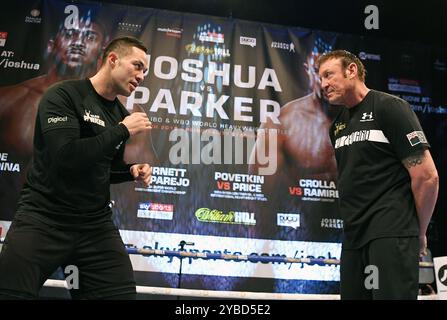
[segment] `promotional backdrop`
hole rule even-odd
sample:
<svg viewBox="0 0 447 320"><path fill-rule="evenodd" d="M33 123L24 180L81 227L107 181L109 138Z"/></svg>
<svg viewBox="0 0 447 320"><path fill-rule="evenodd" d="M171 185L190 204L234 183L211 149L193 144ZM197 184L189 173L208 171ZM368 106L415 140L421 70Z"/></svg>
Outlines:
<svg viewBox="0 0 447 320"><path fill-rule="evenodd" d="M142 248L178 250L180 241L192 242L184 248L192 252L288 257L339 258L343 223L337 210L336 166L327 130L338 109L322 101L314 61L325 51L342 48L357 54L367 69L367 87L397 95L408 101L418 116L429 140L442 181L445 177L446 153L442 148L446 126L447 98L444 88L447 83L446 52L439 49L324 32L184 13L81 1L22 1L15 1L13 12L1 12L0 33L0 224L3 238L12 218L32 155L32 143L35 117L39 99L49 86L63 79L90 77L101 63L102 48L113 37L127 35L137 37L148 47L149 68L144 81L129 98L119 98L129 111L145 111L154 125L151 133L128 141L125 157L128 162L149 162L153 167L152 183L148 188L131 182L111 186L113 218L120 229L124 243ZM339 268L333 265L317 265L193 259L187 258L182 263L182 288L305 293L334 293L338 291ZM131 256L138 285L177 287L180 268L179 258L152 256ZM446 208L443 198L437 208Z"/></svg>

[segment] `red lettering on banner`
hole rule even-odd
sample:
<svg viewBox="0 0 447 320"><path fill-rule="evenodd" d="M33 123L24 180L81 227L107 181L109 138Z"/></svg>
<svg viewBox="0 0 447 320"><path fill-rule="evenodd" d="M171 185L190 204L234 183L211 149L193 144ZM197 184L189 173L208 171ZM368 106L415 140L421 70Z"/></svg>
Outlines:
<svg viewBox="0 0 447 320"><path fill-rule="evenodd" d="M297 187L289 187L289 191L290 195L302 196L301 195L303 194L302 189L303 188Z"/></svg>
<svg viewBox="0 0 447 320"><path fill-rule="evenodd" d="M220 190L224 189L222 190L231 190L231 186L229 182L222 181L218 181L217 184L218 189Z"/></svg>

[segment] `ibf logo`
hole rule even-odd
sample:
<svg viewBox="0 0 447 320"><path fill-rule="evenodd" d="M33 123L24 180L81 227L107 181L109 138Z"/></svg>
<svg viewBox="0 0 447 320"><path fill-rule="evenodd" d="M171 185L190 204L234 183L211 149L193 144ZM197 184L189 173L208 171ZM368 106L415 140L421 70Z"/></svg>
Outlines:
<svg viewBox="0 0 447 320"><path fill-rule="evenodd" d="M363 122L374 121L373 117L373 113L371 112L369 113L363 113L362 117L360 121L361 122Z"/></svg>
<svg viewBox="0 0 447 320"><path fill-rule="evenodd" d="M277 213L277 225L280 226L291 227L295 229L299 228L300 226L300 214L282 213Z"/></svg>

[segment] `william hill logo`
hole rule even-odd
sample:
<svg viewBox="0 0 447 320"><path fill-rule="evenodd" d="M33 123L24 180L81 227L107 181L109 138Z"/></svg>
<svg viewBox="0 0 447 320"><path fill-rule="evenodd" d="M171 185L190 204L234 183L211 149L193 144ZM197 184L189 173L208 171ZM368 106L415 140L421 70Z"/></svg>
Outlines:
<svg viewBox="0 0 447 320"><path fill-rule="evenodd" d="M195 215L198 220L202 222L220 223L235 224L256 225L256 220L253 213L246 212L230 211L228 213L224 213L223 211L215 209L204 208L200 208L196 210Z"/></svg>

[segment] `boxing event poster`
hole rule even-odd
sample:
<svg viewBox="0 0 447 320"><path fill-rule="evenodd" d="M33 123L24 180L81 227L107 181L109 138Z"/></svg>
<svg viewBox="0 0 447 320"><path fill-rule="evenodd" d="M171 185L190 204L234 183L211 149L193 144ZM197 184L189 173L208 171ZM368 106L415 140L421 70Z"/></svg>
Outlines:
<svg viewBox="0 0 447 320"><path fill-rule="evenodd" d="M148 162L154 168L149 188L133 182L111 185L113 218L120 230L124 243L141 248L178 251L181 240L189 243L183 248L189 252L274 257L340 259L343 222L337 208L336 166L327 130L338 109L322 100L320 85L315 69L315 60L324 52L339 48L350 50L362 59L367 69L367 86L392 93L408 100L419 117L432 147L442 181L446 154L441 148L446 121L446 97L439 88L446 83L446 54L440 50L326 32L192 14L92 2L47 0L43 1L17 1L8 15L1 13L0 32L0 225L4 236L14 215L18 198L31 160L34 123L39 99L49 86L64 79L86 78L94 74L101 62L102 48L114 37L127 35L139 38L148 48L149 69L143 82L129 98L119 97L130 112L145 111L154 125L150 133L133 137L127 142L125 158L129 163ZM273 263L184 258L182 265L181 288L296 293L337 293L340 267L328 264L285 263L278 259ZM176 257L131 255L138 285L177 287L179 283L180 260Z"/></svg>

